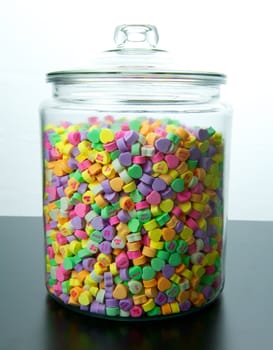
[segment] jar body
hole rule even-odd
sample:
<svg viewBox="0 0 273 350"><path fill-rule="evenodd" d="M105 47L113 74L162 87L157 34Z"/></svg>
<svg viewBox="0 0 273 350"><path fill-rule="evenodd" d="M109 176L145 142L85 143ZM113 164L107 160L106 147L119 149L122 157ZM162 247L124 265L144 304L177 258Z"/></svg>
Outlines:
<svg viewBox="0 0 273 350"><path fill-rule="evenodd" d="M222 290L224 282L224 252L227 218L227 183L231 116L230 107L219 102L218 88L186 86L175 101L161 98L151 101L138 94L138 98L121 99L103 96L99 92L95 95L87 88L83 90L73 86L59 86L55 98L43 105L41 109L43 141L44 181L44 226L46 245L46 284L49 294L62 303L87 315L120 319L148 319L186 314L199 310L216 299Z"/></svg>

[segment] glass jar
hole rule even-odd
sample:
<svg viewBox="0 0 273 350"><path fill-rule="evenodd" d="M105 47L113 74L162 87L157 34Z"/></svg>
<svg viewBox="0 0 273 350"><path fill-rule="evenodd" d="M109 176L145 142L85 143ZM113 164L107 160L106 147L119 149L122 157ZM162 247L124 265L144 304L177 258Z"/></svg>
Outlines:
<svg viewBox="0 0 273 350"><path fill-rule="evenodd" d="M78 312L91 316L115 319L142 320L171 317L203 309L220 295L224 282L224 251L227 220L227 177L231 119L231 108L220 100L220 86L226 82L225 74L183 71L175 67L166 51L155 49L159 37L155 27L148 25L125 25L117 27L115 34L116 49L104 52L94 64L94 69L52 72L47 75L48 82L53 83L53 98L42 105L41 109L43 140L43 188L44 200L43 205L46 248L46 285L49 293L54 299Z"/></svg>

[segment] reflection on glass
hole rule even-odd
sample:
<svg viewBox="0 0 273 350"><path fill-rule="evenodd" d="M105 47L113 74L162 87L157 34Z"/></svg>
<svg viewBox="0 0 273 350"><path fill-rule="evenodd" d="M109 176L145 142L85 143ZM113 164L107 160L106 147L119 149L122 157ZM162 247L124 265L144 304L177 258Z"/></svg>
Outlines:
<svg viewBox="0 0 273 350"><path fill-rule="evenodd" d="M158 321L135 322L121 321L111 321L103 319L84 317L80 314L75 313L61 306L49 297L47 297L46 302L47 303L46 324L49 329L48 336L45 340L48 350L57 346L61 349L69 347L75 349L107 349L124 348L132 350L149 350L155 348L166 348L171 346L172 349L187 349L206 350L210 349L215 350L220 348L220 344L225 340L222 338L223 330L223 305L220 297L217 301L209 306L201 313L192 314L185 317L182 316L174 319L169 319Z"/></svg>

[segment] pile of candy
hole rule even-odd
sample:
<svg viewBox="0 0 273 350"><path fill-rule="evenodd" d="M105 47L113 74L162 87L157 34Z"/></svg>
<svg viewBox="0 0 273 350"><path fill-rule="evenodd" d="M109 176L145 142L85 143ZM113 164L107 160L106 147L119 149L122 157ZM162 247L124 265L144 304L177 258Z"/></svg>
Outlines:
<svg viewBox="0 0 273 350"><path fill-rule="evenodd" d="M223 136L212 128L188 128L170 120L152 120L148 119L116 120L109 116L102 120L90 117L87 123L73 124L64 121L58 125L47 125L44 129L44 182L44 211L46 238L47 286L50 293L66 304L74 305L87 313L116 317L148 317L187 312L204 306L218 295L222 285L223 207Z"/></svg>

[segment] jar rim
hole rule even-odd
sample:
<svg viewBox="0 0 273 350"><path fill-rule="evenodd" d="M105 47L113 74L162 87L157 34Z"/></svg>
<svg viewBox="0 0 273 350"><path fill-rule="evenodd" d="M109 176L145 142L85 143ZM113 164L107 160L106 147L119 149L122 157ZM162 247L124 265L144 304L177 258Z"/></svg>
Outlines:
<svg viewBox="0 0 273 350"><path fill-rule="evenodd" d="M173 81L179 83L189 83L199 85L218 85L226 83L226 75L224 74L214 72L194 71L156 71L151 69L143 71L139 70L131 71L133 70L119 70L121 71L113 70L102 71L80 70L55 71L47 73L47 82L59 84L76 84L103 81L114 81L118 80L122 81L133 80L146 80L158 82L161 81Z"/></svg>

